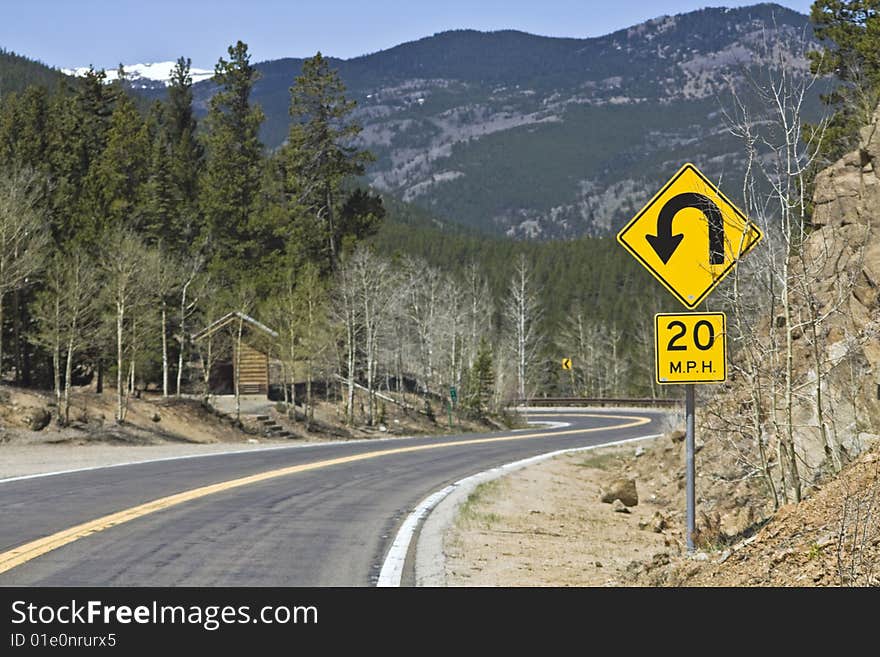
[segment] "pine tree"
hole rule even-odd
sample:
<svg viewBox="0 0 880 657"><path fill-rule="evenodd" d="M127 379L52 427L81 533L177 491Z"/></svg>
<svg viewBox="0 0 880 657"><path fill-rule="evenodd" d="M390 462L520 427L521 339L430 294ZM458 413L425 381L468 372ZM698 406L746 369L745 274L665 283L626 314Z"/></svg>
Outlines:
<svg viewBox="0 0 880 657"><path fill-rule="evenodd" d="M170 149L170 158L168 170L173 198L176 206L171 225L174 235L166 234L165 242L180 252L185 251L187 246L193 244L198 232L198 183L204 164L204 149L196 134L198 126L193 111L192 78L190 74L191 59L181 57L177 61L172 73L168 89L168 99L165 110L165 139Z"/></svg>
<svg viewBox="0 0 880 657"><path fill-rule="evenodd" d="M468 373L464 402L466 407L480 415L488 410L494 391L495 375L491 348L484 335L480 340L473 366Z"/></svg>
<svg viewBox="0 0 880 657"><path fill-rule="evenodd" d="M817 0L812 4L810 17L815 29L815 34L823 44L823 49L809 53L812 73L821 75L834 74L841 83L829 93L822 96L822 101L834 111L825 129L821 153L826 163L834 161L856 146L859 128L869 123L880 98L880 0ZM815 125L805 125L805 136L808 140L813 132L820 128Z"/></svg>
<svg viewBox="0 0 880 657"><path fill-rule="evenodd" d="M74 238L79 228L80 197L82 193L82 182L86 175L93 157L97 157L97 153L90 153L86 146L85 136L80 120L79 103L73 94L57 93L50 99L47 141L47 163L52 179L50 225L56 244L67 242Z"/></svg>
<svg viewBox="0 0 880 657"><path fill-rule="evenodd" d="M173 225L173 218L179 205L179 198L175 195L171 171L172 149L167 128L165 106L157 100L151 108L147 123L150 142L149 171L144 193L144 236L149 243L175 243L178 236Z"/></svg>
<svg viewBox="0 0 880 657"><path fill-rule="evenodd" d="M95 238L103 234L105 228L116 229L124 227L136 230L143 229L143 220L145 184L148 180L149 142L147 127L131 99L125 95L120 95L110 120L106 146L90 171L85 184L91 222L90 226L93 231L89 236Z"/></svg>
<svg viewBox="0 0 880 657"><path fill-rule="evenodd" d="M251 64L246 44L238 40L237 45L228 47L229 61L221 58L215 68L215 81L221 89L211 98L210 110L207 119L207 163L201 186L201 203L205 219L204 236L212 255L210 268L221 280L236 281L244 270L255 267L251 258L255 247L251 234L250 225L260 189L262 153L258 132L264 116L260 107L250 105L250 95L258 74Z"/></svg>
<svg viewBox="0 0 880 657"><path fill-rule="evenodd" d="M336 71L330 69L328 61L319 53L304 62L302 73L291 88L290 114L292 119L287 145L282 149L281 157L292 221L301 224L293 229L300 243L294 246L325 262L331 271L336 268L342 237L352 227L356 227L360 217L350 213L344 219L341 215L346 199L342 185L348 178L364 174L364 164L373 159L370 154L351 145L362 128L349 118L357 103L345 97L345 88ZM366 209L377 221L381 217L374 200L365 208L361 208L365 199L361 196L350 210ZM371 228L375 221L367 221Z"/></svg>
<svg viewBox="0 0 880 657"><path fill-rule="evenodd" d="M20 166L26 166L34 170L45 171L46 165L48 110L48 95L44 87L30 86L20 94L10 94L4 98L0 110L0 162L11 163L15 162Z"/></svg>
<svg viewBox="0 0 880 657"><path fill-rule="evenodd" d="M53 180L52 221L53 234L59 244L75 240L85 243L93 243L98 232L97 225L103 209L99 186L92 180L97 174L98 161L103 155L107 145L111 121L119 95L117 91L105 84L106 75L103 70L90 69L83 78L77 78L72 94L56 93L50 105L50 117L47 141L47 152Z"/></svg>

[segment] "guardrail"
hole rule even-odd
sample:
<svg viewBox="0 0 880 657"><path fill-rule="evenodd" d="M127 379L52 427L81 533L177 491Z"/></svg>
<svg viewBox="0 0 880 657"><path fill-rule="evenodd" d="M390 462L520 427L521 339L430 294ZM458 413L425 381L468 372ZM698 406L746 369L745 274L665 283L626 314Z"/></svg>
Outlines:
<svg viewBox="0 0 880 657"><path fill-rule="evenodd" d="M684 400L676 399L636 398L597 398L575 397L539 397L541 398L519 399L512 400L515 406L529 406L533 407L550 406L637 406L674 407L684 405Z"/></svg>

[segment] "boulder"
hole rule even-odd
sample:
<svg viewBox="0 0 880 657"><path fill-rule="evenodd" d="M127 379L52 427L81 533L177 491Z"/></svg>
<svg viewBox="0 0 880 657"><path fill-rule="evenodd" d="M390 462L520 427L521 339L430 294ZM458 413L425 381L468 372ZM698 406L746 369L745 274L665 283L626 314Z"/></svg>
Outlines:
<svg viewBox="0 0 880 657"><path fill-rule="evenodd" d="M22 416L22 420L23 424L33 431L40 431L50 424L52 415L46 408L26 408Z"/></svg>
<svg viewBox="0 0 880 657"><path fill-rule="evenodd" d="M601 497L602 503L612 503L617 499L624 505L628 507L636 506L638 503L638 495L635 480L630 478L621 478L613 481L604 491Z"/></svg>

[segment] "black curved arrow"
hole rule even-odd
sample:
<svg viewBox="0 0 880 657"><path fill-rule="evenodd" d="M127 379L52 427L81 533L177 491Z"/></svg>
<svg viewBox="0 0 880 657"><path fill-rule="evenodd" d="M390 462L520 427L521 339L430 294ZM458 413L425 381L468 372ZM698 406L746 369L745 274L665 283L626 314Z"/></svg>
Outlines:
<svg viewBox="0 0 880 657"><path fill-rule="evenodd" d="M709 225L709 263L713 265L720 265L725 263L724 244L724 223L722 215L716 204L710 198L698 193L689 192L680 194L667 201L659 213L657 223L657 235L646 235L646 239L665 265L679 246L684 234L672 234L672 225L673 219L678 212L686 208L694 208L700 210L707 217Z"/></svg>

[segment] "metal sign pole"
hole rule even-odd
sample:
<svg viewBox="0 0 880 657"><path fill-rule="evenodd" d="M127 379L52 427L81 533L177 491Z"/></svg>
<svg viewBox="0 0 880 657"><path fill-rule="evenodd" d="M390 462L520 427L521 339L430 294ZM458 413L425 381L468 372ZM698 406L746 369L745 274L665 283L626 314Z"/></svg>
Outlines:
<svg viewBox="0 0 880 657"><path fill-rule="evenodd" d="M695 511L695 471L694 464L695 442L695 391L694 384L686 384L686 509L686 544L688 553L694 553Z"/></svg>

